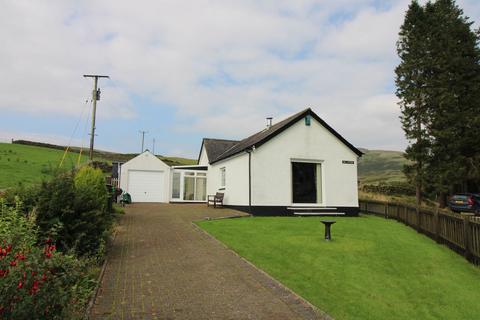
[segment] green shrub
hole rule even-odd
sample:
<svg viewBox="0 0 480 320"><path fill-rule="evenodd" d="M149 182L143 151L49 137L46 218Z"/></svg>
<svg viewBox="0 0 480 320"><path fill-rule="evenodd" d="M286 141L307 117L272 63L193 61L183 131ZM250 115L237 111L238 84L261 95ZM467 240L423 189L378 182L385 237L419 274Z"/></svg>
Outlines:
<svg viewBox="0 0 480 320"><path fill-rule="evenodd" d="M3 198L0 198L0 238L4 243L8 243L22 250L29 248L35 244L37 240L37 227L35 223L35 217L33 213L26 215L22 214L22 203L16 198L15 206L8 206Z"/></svg>
<svg viewBox="0 0 480 320"><path fill-rule="evenodd" d="M58 174L49 181L42 183L39 192L37 206L37 223L43 237L54 236L60 249L64 251L74 250L78 255L96 255L103 250L106 238L108 237L112 219L110 214L106 209L108 193L105 187L102 171L88 167L84 167L75 174L71 172Z"/></svg>
<svg viewBox="0 0 480 320"><path fill-rule="evenodd" d="M17 205L17 201L20 200L22 204L19 209L25 214L27 214L33 211L38 201L38 196L39 190L38 186L33 185L29 185L19 184L18 186L11 188L7 189L4 195L2 196L7 206L14 207Z"/></svg>
<svg viewBox="0 0 480 320"><path fill-rule="evenodd" d="M105 210L107 202L108 194L105 184L105 180L102 171L88 166L84 166L75 174L74 182L76 197L78 201L77 206L78 209L87 211L92 210Z"/></svg>
<svg viewBox="0 0 480 320"><path fill-rule="evenodd" d="M16 207L9 207L0 198L0 319L70 319L84 308L86 299L91 293L94 281L91 275L85 275L84 271L87 266L85 260L79 260L74 256L66 255L56 251L56 247L50 239L38 246L37 232L33 216L25 216L21 211L19 201Z"/></svg>

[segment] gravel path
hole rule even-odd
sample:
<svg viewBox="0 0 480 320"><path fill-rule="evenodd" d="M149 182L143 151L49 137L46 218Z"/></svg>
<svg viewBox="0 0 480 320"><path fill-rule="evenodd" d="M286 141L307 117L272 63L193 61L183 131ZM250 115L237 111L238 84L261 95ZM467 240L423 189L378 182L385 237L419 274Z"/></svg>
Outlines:
<svg viewBox="0 0 480 320"><path fill-rule="evenodd" d="M113 245L109 253L107 267L91 315L91 319L321 319L320 314L301 299L226 248L220 243L192 225L192 221L210 217L243 215L235 210L207 208L205 204L135 204L128 207L125 215L122 219Z"/></svg>

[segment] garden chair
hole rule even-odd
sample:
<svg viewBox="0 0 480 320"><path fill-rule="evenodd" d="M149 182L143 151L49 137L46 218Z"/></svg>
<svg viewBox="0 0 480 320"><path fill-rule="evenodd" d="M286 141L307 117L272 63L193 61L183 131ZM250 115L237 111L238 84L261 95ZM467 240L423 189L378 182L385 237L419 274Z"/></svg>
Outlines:
<svg viewBox="0 0 480 320"><path fill-rule="evenodd" d="M214 208L217 208L217 206L223 207L223 205L224 193L217 192L215 195L208 195L207 200L207 206L213 205Z"/></svg>

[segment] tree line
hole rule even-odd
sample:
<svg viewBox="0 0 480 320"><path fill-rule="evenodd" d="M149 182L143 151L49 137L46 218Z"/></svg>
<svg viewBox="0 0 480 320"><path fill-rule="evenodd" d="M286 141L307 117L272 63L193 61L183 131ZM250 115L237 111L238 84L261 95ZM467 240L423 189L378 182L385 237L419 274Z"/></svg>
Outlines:
<svg viewBox="0 0 480 320"><path fill-rule="evenodd" d="M448 195L456 192L479 191L480 182L480 69L479 30L474 30L473 23L453 0L435 0L422 5L415 1L411 2L406 13L404 22L400 29L397 47L400 63L395 70L396 93L400 101L402 126L409 144L406 150L406 157L413 163L404 167L408 179L416 185L416 198L419 206L423 194L435 195L441 206L445 206Z"/></svg>

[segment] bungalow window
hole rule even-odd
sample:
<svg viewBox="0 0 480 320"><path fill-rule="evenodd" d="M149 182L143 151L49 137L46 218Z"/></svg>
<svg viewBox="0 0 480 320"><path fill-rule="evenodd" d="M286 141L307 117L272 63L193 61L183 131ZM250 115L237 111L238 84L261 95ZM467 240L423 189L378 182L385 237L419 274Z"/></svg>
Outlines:
<svg viewBox="0 0 480 320"><path fill-rule="evenodd" d="M227 168L224 167L220 168L220 186L221 188L225 188L226 186L226 169Z"/></svg>
<svg viewBox="0 0 480 320"><path fill-rule="evenodd" d="M320 204L323 202L322 181L322 163L316 163L296 161L292 161L292 202L300 204Z"/></svg>

